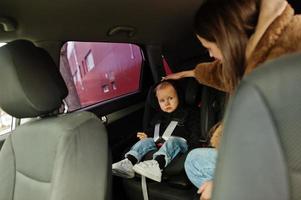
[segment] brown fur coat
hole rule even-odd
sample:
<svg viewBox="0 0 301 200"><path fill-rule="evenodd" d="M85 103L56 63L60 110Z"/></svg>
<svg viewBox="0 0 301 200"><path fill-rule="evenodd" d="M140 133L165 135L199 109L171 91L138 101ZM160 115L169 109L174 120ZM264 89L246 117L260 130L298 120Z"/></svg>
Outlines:
<svg viewBox="0 0 301 200"><path fill-rule="evenodd" d="M244 75L248 74L260 64L266 61L279 57L283 55L301 51L301 15L294 15L294 11L286 1L282 0L262 0L262 7L268 7L264 9L261 8L257 27L247 46L246 52L247 64ZM210 63L202 63L196 66L195 71L194 69L196 79L201 83L229 93L229 86L223 82L222 65L217 61ZM220 138L222 134L222 126L220 126L215 131L211 140L212 145L216 147L219 145ZM271 5L270 1L274 1Z"/></svg>

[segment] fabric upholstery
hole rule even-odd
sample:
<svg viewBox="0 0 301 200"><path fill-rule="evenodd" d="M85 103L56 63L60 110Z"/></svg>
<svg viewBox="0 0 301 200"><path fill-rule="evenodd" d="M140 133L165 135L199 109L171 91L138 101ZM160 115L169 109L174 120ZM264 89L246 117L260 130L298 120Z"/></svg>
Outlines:
<svg viewBox="0 0 301 200"><path fill-rule="evenodd" d="M5 141L0 152L0 200L81 200L85 199L94 200L104 200L110 198L110 168L107 135L104 125L94 114L87 112L75 112L56 116L49 113L60 107L62 100L67 94L66 86L58 71L47 52L26 41L15 41L0 49L0 104L6 112L16 117L39 117L16 128Z"/></svg>
<svg viewBox="0 0 301 200"><path fill-rule="evenodd" d="M301 78L301 70L300 65L301 59L301 55L298 54L269 62L257 69L249 76L244 79L239 87L235 96L232 100L226 114L224 134L220 151L216 173L214 194L212 199L217 200L221 199L226 200L238 200L242 199L246 200L277 199L281 200L296 199L301 199L300 189L301 187L301 150L300 146L301 140L300 134L301 126L301 92L300 88Z"/></svg>
<svg viewBox="0 0 301 200"><path fill-rule="evenodd" d="M13 199L18 200L51 199L49 200L86 199L106 199L108 183L108 151L106 131L99 120L94 114L85 112L76 113L30 122L16 129L9 137L5 143L0 154L0 168L1 172L0 177L1 184L0 191L0 199L7 200Z"/></svg>
<svg viewBox="0 0 301 200"><path fill-rule="evenodd" d="M11 138L7 138L1 150L0 155L0 168L2 171L0 174L1 187L0 188L0 199L3 200L12 200L13 198L14 189L15 171L15 160L13 151Z"/></svg>
<svg viewBox="0 0 301 200"><path fill-rule="evenodd" d="M32 43L24 40L16 40L0 48L0 59L1 61L0 66L1 70L0 77L0 107L9 114L18 118L33 117L37 117L59 108L62 103L61 99L65 98L68 93L67 88L51 57L43 50L34 46Z"/></svg>

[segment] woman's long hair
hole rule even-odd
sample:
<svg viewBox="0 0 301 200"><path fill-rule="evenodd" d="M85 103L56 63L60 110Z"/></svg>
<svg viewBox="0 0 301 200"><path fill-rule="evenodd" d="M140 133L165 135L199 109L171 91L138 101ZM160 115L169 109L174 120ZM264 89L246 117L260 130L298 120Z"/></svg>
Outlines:
<svg viewBox="0 0 301 200"><path fill-rule="evenodd" d="M247 43L250 37L254 32L258 19L260 3L260 0L208 0L199 9L195 18L195 31L197 35L211 42L215 42L222 53L223 57L223 71L224 77L223 77L225 84L229 85L229 90L233 92L244 74L246 62L245 52Z"/></svg>

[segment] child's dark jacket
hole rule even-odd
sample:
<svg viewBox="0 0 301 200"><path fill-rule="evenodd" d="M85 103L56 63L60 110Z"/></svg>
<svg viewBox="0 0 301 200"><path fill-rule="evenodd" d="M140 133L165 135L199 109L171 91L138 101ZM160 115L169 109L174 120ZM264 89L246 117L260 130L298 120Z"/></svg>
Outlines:
<svg viewBox="0 0 301 200"><path fill-rule="evenodd" d="M197 147L200 147L199 137L200 133L200 115L198 109L194 109L189 107L184 107L180 105L179 106L175 111L171 113L159 112L155 115L151 121L149 126L145 131L149 138L154 136L154 131L156 124L160 123L160 131L159 133L160 137L162 136L167 127L171 121L178 121L178 123L176 127L172 133L172 136L176 136L184 138L187 142L190 149Z"/></svg>

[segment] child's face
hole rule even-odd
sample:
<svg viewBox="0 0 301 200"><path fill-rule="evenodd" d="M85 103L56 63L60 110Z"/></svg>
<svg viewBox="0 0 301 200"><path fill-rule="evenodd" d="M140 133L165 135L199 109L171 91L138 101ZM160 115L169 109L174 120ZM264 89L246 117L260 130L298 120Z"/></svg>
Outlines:
<svg viewBox="0 0 301 200"><path fill-rule="evenodd" d="M166 86L166 87L158 89L156 93L159 105L160 105L161 110L165 112L170 113L176 110L177 106L178 106L179 102L177 93L173 86L169 85Z"/></svg>

